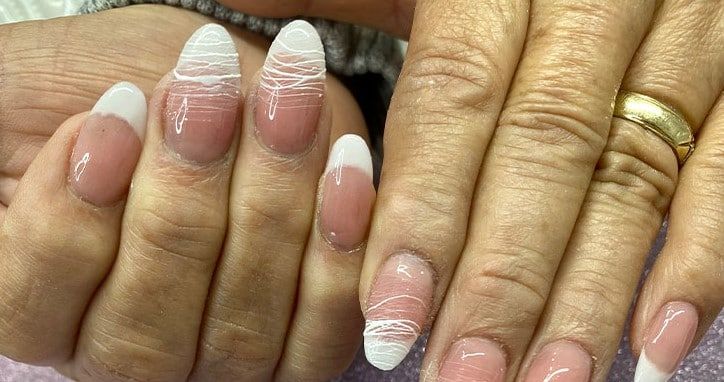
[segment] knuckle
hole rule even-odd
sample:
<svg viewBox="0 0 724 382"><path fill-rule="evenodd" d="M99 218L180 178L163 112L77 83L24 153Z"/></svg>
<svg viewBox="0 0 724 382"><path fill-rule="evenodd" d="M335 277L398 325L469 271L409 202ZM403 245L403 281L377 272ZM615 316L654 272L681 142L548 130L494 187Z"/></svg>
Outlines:
<svg viewBox="0 0 724 382"><path fill-rule="evenodd" d="M529 151L530 145L545 145L545 149L559 154L560 159L583 166L593 166L603 149L607 138L607 127L598 114L581 106L586 103L575 101L588 96L570 87L537 88L524 96L512 98L502 115L499 129L516 138L518 142L523 142L525 150L532 159L540 156L540 149Z"/></svg>
<svg viewBox="0 0 724 382"><path fill-rule="evenodd" d="M400 90L402 94L407 93L414 95L411 99L421 96L433 98L444 108L455 110L486 111L491 109L500 102L505 89L502 70L496 60L496 55L490 47L479 42L479 32L460 29L451 36L442 36L432 37L417 46L410 56L403 70L403 81Z"/></svg>
<svg viewBox="0 0 724 382"><path fill-rule="evenodd" d="M219 369L226 369L231 375L244 375L250 373L256 374L263 370L269 370L275 367L281 353L282 345L281 339L271 333L264 326L265 319L259 320L258 324L251 324L251 321L238 322L225 318L221 318L211 315L207 319L204 335L201 339L199 364L208 372L217 373Z"/></svg>
<svg viewBox="0 0 724 382"><path fill-rule="evenodd" d="M80 374L93 380L128 382L156 381L163 382L171 382L185 379L190 370L191 361L188 357L168 351L162 350L156 348L131 339L116 337L106 333L101 336L88 336L90 349L78 362Z"/></svg>
<svg viewBox="0 0 724 382"><path fill-rule="evenodd" d="M524 249L518 246L516 251L508 250L491 252L493 260L472 268L464 272L457 293L466 293L480 317L500 317L500 310L509 311L514 303L517 314L515 319L503 324L513 328L518 328L535 323L546 300L548 287L551 277L534 264L539 262L541 255L534 251L527 250L527 254L523 254ZM524 258L531 256L539 259L534 261Z"/></svg>
<svg viewBox="0 0 724 382"><path fill-rule="evenodd" d="M234 204L234 211L231 216L231 223L234 229L249 235L260 235L272 238L277 242L298 247L304 245L308 228L311 211L309 207L312 203L306 203L298 198L282 197L266 190L245 192Z"/></svg>
<svg viewBox="0 0 724 382"><path fill-rule="evenodd" d="M170 202L161 202L165 204L141 206L137 209L128 225L132 236L137 238L144 250L152 250L190 260L212 265L219 248L217 248L224 234L223 219L214 212L214 207L206 208L183 208L184 203L173 205L163 205Z"/></svg>
<svg viewBox="0 0 724 382"><path fill-rule="evenodd" d="M641 155L622 147L612 147L603 153L598 163L598 167L594 173L590 190L596 195L612 202L624 209L632 208L648 213L653 210L659 215L663 215L668 206L676 186L676 168L670 166L666 169Z"/></svg>

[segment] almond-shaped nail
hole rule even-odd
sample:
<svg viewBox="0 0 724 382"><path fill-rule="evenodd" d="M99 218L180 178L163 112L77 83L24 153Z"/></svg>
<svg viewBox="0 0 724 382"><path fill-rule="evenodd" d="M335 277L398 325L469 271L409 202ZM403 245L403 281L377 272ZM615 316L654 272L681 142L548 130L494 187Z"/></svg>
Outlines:
<svg viewBox="0 0 724 382"><path fill-rule="evenodd" d="M167 145L184 160L203 164L218 160L225 156L233 140L240 97L240 76L239 57L234 43L227 31L221 25L209 24L197 30L185 44L173 73L174 77L168 91L165 116L165 140Z"/></svg>
<svg viewBox="0 0 724 382"><path fill-rule="evenodd" d="M449 349L441 366L438 377L439 382L501 382L505 381L506 363L505 355L499 345L492 341L485 339L472 337L462 339L455 342Z"/></svg>
<svg viewBox="0 0 724 382"><path fill-rule="evenodd" d="M112 86L97 102L79 132L70 161L69 178L70 188L82 199L97 206L106 206L121 201L128 190L133 173L140 155L146 128L147 106L143 92L131 83L123 82Z"/></svg>
<svg viewBox="0 0 724 382"><path fill-rule="evenodd" d="M551 343L543 347L534 359L529 369L525 379L526 382L586 382L590 380L592 360L589 354L580 346L573 342L563 340Z"/></svg>
<svg viewBox="0 0 724 382"><path fill-rule="evenodd" d="M637 366L635 374L635 382L659 382L668 381L674 374L677 368L686 355L695 335L698 325L698 316L696 308L692 304L685 302L671 302L664 306L650 324L647 330L645 341Z"/></svg>
<svg viewBox="0 0 724 382"><path fill-rule="evenodd" d="M323 181L322 200L320 208L320 230L329 243L342 252L348 252L360 247L364 241L369 227L370 217L376 194L373 183L373 171L371 155L367 145L362 137L352 134L347 134L338 139L333 146L328 161L325 177Z"/></svg>
<svg viewBox="0 0 724 382"><path fill-rule="evenodd" d="M312 25L304 21L295 21L282 28L271 46L262 70L255 109L255 120L257 135L260 141L272 150L285 155L292 155L304 152L314 141L325 95L325 54L320 38Z"/></svg>
<svg viewBox="0 0 724 382"><path fill-rule="evenodd" d="M407 355L410 349L419 336L430 312L434 285L434 276L430 265L423 259L410 252L400 252L389 257L379 271L368 298L365 314L364 347L367 360L374 366L385 371L394 369Z"/></svg>

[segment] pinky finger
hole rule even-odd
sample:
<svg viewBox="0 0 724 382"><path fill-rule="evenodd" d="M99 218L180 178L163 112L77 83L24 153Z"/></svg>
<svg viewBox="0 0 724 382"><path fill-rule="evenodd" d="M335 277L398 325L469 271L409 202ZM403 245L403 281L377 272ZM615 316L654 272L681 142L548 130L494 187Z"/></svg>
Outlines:
<svg viewBox="0 0 724 382"><path fill-rule="evenodd" d="M695 152L682 170L678 187L671 206L667 241L645 284L636 308L632 329L633 349L641 353L636 371L635 382L663 382L672 377L679 365L690 349L705 332L722 308L724 301L724 279L722 275L724 270L724 97L720 96L699 135L699 144Z"/></svg>

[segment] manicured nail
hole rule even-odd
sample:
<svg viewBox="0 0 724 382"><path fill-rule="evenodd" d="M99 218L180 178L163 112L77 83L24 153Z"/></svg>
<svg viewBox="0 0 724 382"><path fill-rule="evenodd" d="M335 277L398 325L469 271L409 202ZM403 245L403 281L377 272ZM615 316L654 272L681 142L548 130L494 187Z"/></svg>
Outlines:
<svg viewBox="0 0 724 382"><path fill-rule="evenodd" d="M376 192L373 185L372 161L370 153L366 143L361 137L353 134L347 134L338 139L333 146L328 161L322 194L322 201L320 209L320 229L325 238L336 248L341 251L348 252L358 248L364 241L368 230L371 212L375 200Z"/></svg>
<svg viewBox="0 0 724 382"><path fill-rule="evenodd" d="M183 159L198 163L210 163L225 156L232 142L236 124L237 111L240 98L240 70L236 48L228 32L221 25L209 24L197 30L186 43L174 70L174 78L169 89L166 107L165 136L166 144Z"/></svg>
<svg viewBox="0 0 724 382"><path fill-rule="evenodd" d="M123 82L112 86L97 102L80 131L70 160L69 179L71 189L82 199L99 206L111 205L121 200L128 191L133 173L140 155L146 127L147 109L146 100L143 92L131 83Z"/></svg>
<svg viewBox="0 0 724 382"><path fill-rule="evenodd" d="M311 145L315 137L324 99L325 87L325 54L320 38L312 25L304 21L295 21L282 28L271 46L262 71L255 112L257 135L261 142L271 150L287 155L302 153Z"/></svg>
<svg viewBox="0 0 724 382"><path fill-rule="evenodd" d="M493 382L501 382L505 380L506 364L505 355L499 346L495 343L486 339L480 338L464 338L453 343L446 356L441 367L438 377L438 382L476 382L480 381Z"/></svg>
<svg viewBox="0 0 724 382"><path fill-rule="evenodd" d="M536 356L530 367L525 380L527 382L585 382L589 381L591 373L592 363L591 357L582 347L575 343L568 341L560 341L545 345Z"/></svg>
<svg viewBox="0 0 724 382"><path fill-rule="evenodd" d="M692 342L698 326L698 315L695 307L688 302L671 302L664 306L652 322L647 331L645 341L637 366L635 374L635 382L662 382L670 379L685 356Z"/></svg>
<svg viewBox="0 0 724 382"><path fill-rule="evenodd" d="M365 313L366 323L364 331L364 347L367 360L374 366L384 371L393 369L403 360L418 337L428 317L433 294L434 278L430 265L424 260L410 252L402 252L391 256L380 269L369 296Z"/></svg>

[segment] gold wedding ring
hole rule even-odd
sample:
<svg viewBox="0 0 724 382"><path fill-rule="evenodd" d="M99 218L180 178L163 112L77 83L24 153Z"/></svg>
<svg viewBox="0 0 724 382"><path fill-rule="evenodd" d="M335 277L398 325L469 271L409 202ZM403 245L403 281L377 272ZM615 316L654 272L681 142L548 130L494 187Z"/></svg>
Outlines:
<svg viewBox="0 0 724 382"><path fill-rule="evenodd" d="M681 167L695 149L693 131L683 115L671 107L655 99L645 95L633 92L621 91L616 100L613 116L633 122L641 126L657 135L671 146L678 158Z"/></svg>

